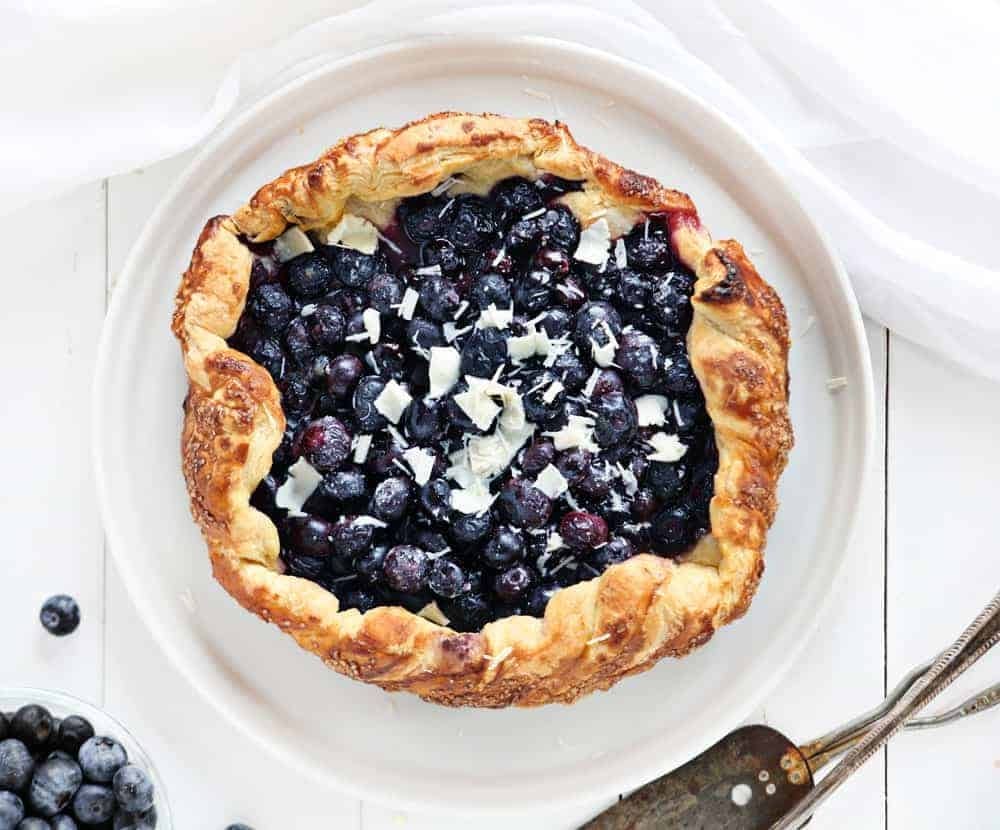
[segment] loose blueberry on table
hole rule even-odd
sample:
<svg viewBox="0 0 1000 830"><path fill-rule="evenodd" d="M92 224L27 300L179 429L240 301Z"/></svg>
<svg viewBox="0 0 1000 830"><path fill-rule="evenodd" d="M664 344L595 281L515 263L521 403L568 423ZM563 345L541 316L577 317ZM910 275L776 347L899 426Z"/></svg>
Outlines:
<svg viewBox="0 0 1000 830"><path fill-rule="evenodd" d="M59 721L41 705L27 704L14 713L0 714L0 830L75 830L79 827L111 827L115 830L153 830L157 823L154 786L147 773L139 767L129 763L125 749L113 738L95 735L93 727L85 718L73 714Z"/></svg>
<svg viewBox="0 0 1000 830"><path fill-rule="evenodd" d="M401 200L392 223L370 239L369 252L305 237L296 227L272 243L251 245L255 258L246 308L229 343L267 368L280 390L289 428L251 502L279 527L284 572L316 582L337 595L344 609L399 605L459 630L479 630L485 623L513 614L541 615L553 594L646 550L669 558L684 555L709 529L709 506L718 459L712 426L686 351L694 277L671 250L666 215L650 214L620 239L610 240L604 219L584 229L559 198L578 185L549 176L503 179L486 195L449 195L446 189Z"/></svg>

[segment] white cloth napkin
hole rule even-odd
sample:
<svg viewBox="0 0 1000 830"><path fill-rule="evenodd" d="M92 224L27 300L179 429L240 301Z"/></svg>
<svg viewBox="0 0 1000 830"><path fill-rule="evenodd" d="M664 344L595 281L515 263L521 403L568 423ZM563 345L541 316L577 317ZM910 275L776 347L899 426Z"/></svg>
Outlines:
<svg viewBox="0 0 1000 830"><path fill-rule="evenodd" d="M1000 51L1000 5L988 0L952 0L945 13L921 0L837 0L673 0L578 0L574 2L502 2L498 0L378 0L369 4L308 0L278 6L264 0L176 0L168 5L149 0L125 8L112 0L26 0L0 7L0 72L7 81L0 121L5 151L0 155L1 211L18 208L82 182L144 166L195 145L234 111L304 71L337 57L404 37L456 33L542 34L591 45L647 65L677 80L737 122L786 175L843 257L863 310L880 323L977 371L1000 379L1000 269L992 245L1000 209Z"/></svg>

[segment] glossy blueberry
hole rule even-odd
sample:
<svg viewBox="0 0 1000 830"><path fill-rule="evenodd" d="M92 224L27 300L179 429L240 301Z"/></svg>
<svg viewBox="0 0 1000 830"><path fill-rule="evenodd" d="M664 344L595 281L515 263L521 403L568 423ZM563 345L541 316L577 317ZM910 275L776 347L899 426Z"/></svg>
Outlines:
<svg viewBox="0 0 1000 830"><path fill-rule="evenodd" d="M592 466L593 456L589 451L576 447L562 452L556 457L555 466L571 486L580 483L585 477Z"/></svg>
<svg viewBox="0 0 1000 830"><path fill-rule="evenodd" d="M380 481L388 476L397 474L401 472L400 465L406 465L402 455L404 447L396 442L394 438L380 436L376 436L373 442L371 450L368 455L365 466L366 471L374 481Z"/></svg>
<svg viewBox="0 0 1000 830"><path fill-rule="evenodd" d="M387 380L392 378L400 382L408 381L408 373L405 366L405 358L400 348L396 344L380 343L371 350L368 361L376 366L379 376Z"/></svg>
<svg viewBox="0 0 1000 830"><path fill-rule="evenodd" d="M699 394L692 397L678 398L672 402L673 423L678 433L685 435L693 433L703 429L707 418L704 401Z"/></svg>
<svg viewBox="0 0 1000 830"><path fill-rule="evenodd" d="M496 273L487 273L480 276L473 285L470 295L471 302L479 309L485 309L492 305L499 309L509 308L511 304L511 297L510 286L504 277Z"/></svg>
<svg viewBox="0 0 1000 830"><path fill-rule="evenodd" d="M631 398L618 392L612 392L597 399L593 405L597 415L594 428L594 437L602 447L622 446L633 437L637 429L638 419L635 405Z"/></svg>
<svg viewBox="0 0 1000 830"><path fill-rule="evenodd" d="M65 813L52 817L49 821L50 830L78 830L78 823L68 814ZM148 830L155 827L155 822L144 827L133 828L135 830ZM134 830L126 825L124 830ZM116 825L112 830L120 830ZM122 812L122 816L127 815Z"/></svg>
<svg viewBox="0 0 1000 830"><path fill-rule="evenodd" d="M516 527L529 528L538 528L544 525L552 512L552 502L543 492L524 479L512 478L503 486L499 501L510 523Z"/></svg>
<svg viewBox="0 0 1000 830"><path fill-rule="evenodd" d="M582 270L578 272L582 275L584 284L591 300L608 302L617 301L620 297L617 273L610 267L603 271L593 270Z"/></svg>
<svg viewBox="0 0 1000 830"><path fill-rule="evenodd" d="M442 419L445 407L439 400L423 398L416 398L407 408L404 416L403 427L404 434L416 443L421 444L438 440L442 429Z"/></svg>
<svg viewBox="0 0 1000 830"><path fill-rule="evenodd" d="M10 735L14 738L22 742L31 749L43 749L48 745L53 736L56 725L52 714L45 708L36 704L28 704L17 710L11 720Z"/></svg>
<svg viewBox="0 0 1000 830"><path fill-rule="evenodd" d="M286 284L290 293L297 298L305 301L318 298L328 292L335 282L335 275L334 270L328 258L322 252L315 251L297 256L286 264Z"/></svg>
<svg viewBox="0 0 1000 830"><path fill-rule="evenodd" d="M383 273L375 276L369 283L367 288L371 307L386 315L394 314L403 297L405 288L401 280L391 274Z"/></svg>
<svg viewBox="0 0 1000 830"><path fill-rule="evenodd" d="M85 784L79 788L73 800L73 812L78 821L87 825L94 825L109 821L113 818L116 806L114 793L110 787L100 784Z"/></svg>
<svg viewBox="0 0 1000 830"><path fill-rule="evenodd" d="M402 205L399 212L404 233L413 243L420 245L445 236L445 229L450 217L453 204L449 206L449 202L442 199L424 198L410 200Z"/></svg>
<svg viewBox="0 0 1000 830"><path fill-rule="evenodd" d="M579 490L593 500L601 500L610 493L615 479L606 463L591 464L585 475L579 484Z"/></svg>
<svg viewBox="0 0 1000 830"><path fill-rule="evenodd" d="M586 304L578 311L574 319L573 330L573 340L582 353L589 356L595 343L599 346L606 345L609 341L608 331L617 339L622 327L620 316L611 304L601 301L594 301Z"/></svg>
<svg viewBox="0 0 1000 830"><path fill-rule="evenodd" d="M440 322L444 322L453 320L461 301L459 294L453 282L443 275L429 275L419 289L419 301L421 306L430 318Z"/></svg>
<svg viewBox="0 0 1000 830"><path fill-rule="evenodd" d="M334 530L334 525L329 521L318 516L289 516L285 522L285 529L288 543L294 553L308 557L321 558L329 557L333 551L332 537Z"/></svg>
<svg viewBox="0 0 1000 830"><path fill-rule="evenodd" d="M626 561L636 554L635 546L627 539L622 537L614 537L601 547L593 551L588 558L591 563L597 570L602 571L608 567Z"/></svg>
<svg viewBox="0 0 1000 830"><path fill-rule="evenodd" d="M325 378L326 388L329 394L338 399L344 399L351 396L359 380L364 373L364 365L358 357L352 354L341 354L331 359L325 369Z"/></svg>
<svg viewBox="0 0 1000 830"><path fill-rule="evenodd" d="M548 604L554 594L559 590L559 586L553 583L545 583L532 589L525 604L525 610L529 615L537 617L543 617Z"/></svg>
<svg viewBox="0 0 1000 830"><path fill-rule="evenodd" d="M51 830L51 824L45 819L38 817L25 817L17 826L17 830Z"/></svg>
<svg viewBox="0 0 1000 830"><path fill-rule="evenodd" d="M322 481L303 506L304 512L330 518L339 518L342 514L357 512L364 509L367 504L369 494L364 474L356 469L346 469L325 476Z"/></svg>
<svg viewBox="0 0 1000 830"><path fill-rule="evenodd" d="M436 595L448 599L455 598L465 590L466 580L465 572L458 563L445 557L439 557L432 562L428 578L428 586Z"/></svg>
<svg viewBox="0 0 1000 830"><path fill-rule="evenodd" d="M356 571L365 579L371 582L377 582L381 580L383 573L383 564L388 548L379 546L373 548L358 558L355 564Z"/></svg>
<svg viewBox="0 0 1000 830"><path fill-rule="evenodd" d="M491 205L483 198L475 196L464 196L457 199L449 216L445 235L460 252L482 251L490 245L498 230Z"/></svg>
<svg viewBox="0 0 1000 830"><path fill-rule="evenodd" d="M470 333L466 339L461 351L460 372L464 375L470 375L483 378L490 378L500 366L505 365L507 358L507 344L506 337L501 329L491 328L477 329Z"/></svg>
<svg viewBox="0 0 1000 830"><path fill-rule="evenodd" d="M571 255L564 249L550 247L543 247L538 249L532 259L533 267L547 272L558 278L565 277L569 273L572 263ZM575 292L567 292L571 295Z"/></svg>
<svg viewBox="0 0 1000 830"><path fill-rule="evenodd" d="M541 438L535 440L524 449L521 458L521 465L525 474L534 476L554 461L556 453L553 443L547 439Z"/></svg>
<svg viewBox="0 0 1000 830"><path fill-rule="evenodd" d="M299 417L308 411L313 403L314 395L307 378L302 372L287 372L277 385L280 391L282 408L287 415Z"/></svg>
<svg viewBox="0 0 1000 830"><path fill-rule="evenodd" d="M286 352L298 366L305 368L311 366L316 356L315 347L308 331L307 318L296 317L287 326L283 336Z"/></svg>
<svg viewBox="0 0 1000 830"><path fill-rule="evenodd" d="M419 348L428 349L434 346L443 346L445 342L441 327L435 323L421 318L415 318L407 324L406 335L408 343Z"/></svg>
<svg viewBox="0 0 1000 830"><path fill-rule="evenodd" d="M498 574L494 582L495 593L503 600L507 602L518 602L529 592L534 582L534 578L529 568L522 564L517 564Z"/></svg>
<svg viewBox="0 0 1000 830"><path fill-rule="evenodd" d="M449 240L442 238L431 240L420 247L420 260L423 267L438 265L445 276L454 277L461 271L465 263L463 257Z"/></svg>
<svg viewBox="0 0 1000 830"><path fill-rule="evenodd" d="M460 546L472 545L482 541L492 532L493 522L489 512L478 515L458 515L451 525L451 535L456 544Z"/></svg>
<svg viewBox="0 0 1000 830"><path fill-rule="evenodd" d="M643 480L645 484L658 499L667 502L673 501L681 494L687 482L687 467L682 463L676 463L652 462L646 471Z"/></svg>
<svg viewBox="0 0 1000 830"><path fill-rule="evenodd" d="M44 628L51 634L61 637L73 633L78 627L80 623L80 609L75 599L67 595L56 595L46 600L40 611L40 620Z"/></svg>
<svg viewBox="0 0 1000 830"><path fill-rule="evenodd" d="M584 387L590 375L590 370L580 358L571 350L567 350L557 357L551 369L560 379L568 393L576 394Z"/></svg>
<svg viewBox="0 0 1000 830"><path fill-rule="evenodd" d="M379 252L371 255L362 253L352 249L335 246L328 246L323 249L324 255L329 259L336 277L344 285L354 289L360 289L366 286L375 275L386 270L385 260Z"/></svg>
<svg viewBox="0 0 1000 830"><path fill-rule="evenodd" d="M129 813L143 813L151 808L154 802L154 788L152 782L146 772L133 764L128 764L117 771L113 779L113 791L120 808Z"/></svg>
<svg viewBox="0 0 1000 830"><path fill-rule="evenodd" d="M352 559L364 554L371 548L376 528L370 524L346 519L335 525L332 536L334 551L343 559Z"/></svg>
<svg viewBox="0 0 1000 830"><path fill-rule="evenodd" d="M277 334L288 324L295 314L294 303L281 287L275 284L266 284L259 287L250 297L247 303L247 309L264 332L272 335Z"/></svg>
<svg viewBox="0 0 1000 830"><path fill-rule="evenodd" d="M412 543L424 550L430 553L440 553L445 551L449 546L448 542L444 535L436 530L426 527L419 526L414 523L411 526L411 531L406 538L412 538Z"/></svg>
<svg viewBox="0 0 1000 830"><path fill-rule="evenodd" d="M276 340L269 338L261 339L250 351L249 355L268 372L276 380L282 377L286 363L286 357L280 345Z"/></svg>
<svg viewBox="0 0 1000 830"><path fill-rule="evenodd" d="M428 573L430 569L430 560L426 552L412 545L398 545L388 550L383 563L383 572L385 581L391 588L406 594L414 594L420 591L426 586Z"/></svg>
<svg viewBox="0 0 1000 830"><path fill-rule="evenodd" d="M651 290L648 306L648 315L653 322L670 333L679 334L686 332L690 324L693 312L688 294L678 284L673 275L669 274L657 279Z"/></svg>
<svg viewBox="0 0 1000 830"><path fill-rule="evenodd" d="M388 421L375 407L375 401L385 388L386 381L377 376L365 376L358 383L353 396L353 413L360 431L370 433L384 428Z"/></svg>
<svg viewBox="0 0 1000 830"><path fill-rule="evenodd" d="M61 720L57 731L58 747L71 755L76 756L81 746L95 734L93 726L85 718L75 715L71 715Z"/></svg>
<svg viewBox="0 0 1000 830"><path fill-rule="evenodd" d="M632 230L625 238L626 253L629 266L635 269L648 272L663 271L671 266L673 259L669 243L663 226L651 220Z"/></svg>
<svg viewBox="0 0 1000 830"><path fill-rule="evenodd" d="M83 780L83 774L79 765L73 760L55 758L43 762L35 769L28 793L28 803L33 813L46 817L51 817L63 811L69 804Z"/></svg>
<svg viewBox="0 0 1000 830"><path fill-rule="evenodd" d="M361 613L365 613L378 605L378 599L374 591L368 588L358 587L347 591L343 596L341 603L342 609L356 609Z"/></svg>
<svg viewBox="0 0 1000 830"><path fill-rule="evenodd" d="M661 384L666 391L683 396L692 396L700 393L700 386L691 366L686 350L679 347L668 355L669 362L662 374Z"/></svg>
<svg viewBox="0 0 1000 830"><path fill-rule="evenodd" d="M633 270L626 268L618 273L618 296L621 303L628 308L638 310L645 308L649 299L650 290L648 277L639 274Z"/></svg>
<svg viewBox="0 0 1000 830"><path fill-rule="evenodd" d="M552 248L570 252L574 251L579 243L580 231L580 226L570 209L563 205L557 205L548 209L542 218L542 243Z"/></svg>
<svg viewBox="0 0 1000 830"><path fill-rule="evenodd" d="M433 478L420 487L419 494L420 505L428 517L435 521L442 521L446 519L451 509L451 487L444 478Z"/></svg>
<svg viewBox="0 0 1000 830"><path fill-rule="evenodd" d="M573 317L567 309L559 307L553 307L545 311L544 315L538 324L540 328L546 332L550 339L556 339L563 338L569 331Z"/></svg>
<svg viewBox="0 0 1000 830"><path fill-rule="evenodd" d="M335 349L344 339L347 326L347 321L343 311L331 305L319 304L306 320L310 337L318 348L327 351Z"/></svg>
<svg viewBox="0 0 1000 830"><path fill-rule="evenodd" d="M609 368L599 369L598 375L592 393L592 398L597 399L602 397L611 393L624 393L625 389L624 381L620 373L614 369Z"/></svg>
<svg viewBox="0 0 1000 830"><path fill-rule="evenodd" d="M591 550L608 541L608 529L607 524L603 518L595 514L583 511L570 511L564 515L559 524L559 532L563 540L568 546L577 550Z"/></svg>
<svg viewBox="0 0 1000 830"><path fill-rule="evenodd" d="M298 437L297 441L299 453L306 458L313 467L323 473L335 471L344 463L351 451L352 437L346 426L337 417L325 416L310 422Z"/></svg>
<svg viewBox="0 0 1000 830"><path fill-rule="evenodd" d="M515 282L512 294L512 300L515 311L533 317L539 315L548 308L551 300L553 283L551 277L544 271L534 270Z"/></svg>
<svg viewBox="0 0 1000 830"><path fill-rule="evenodd" d="M410 499L410 487L409 480L400 476L385 479L378 484L371 499L370 510L373 515L383 521L390 522L398 521L405 513Z"/></svg>
<svg viewBox="0 0 1000 830"><path fill-rule="evenodd" d="M450 626L459 631L479 631L494 615L494 608L492 604L482 593L470 591L462 594L454 600L447 604L447 614L450 620Z"/></svg>
<svg viewBox="0 0 1000 830"><path fill-rule="evenodd" d="M26 814L23 802L15 793L6 791L0 791L0 830L15 830Z"/></svg>
<svg viewBox="0 0 1000 830"><path fill-rule="evenodd" d="M120 743L113 739L108 737L97 736L86 741L81 747L78 757L80 765L86 778L90 781L100 783L109 783L117 771L128 762L127 753Z"/></svg>
<svg viewBox="0 0 1000 830"><path fill-rule="evenodd" d="M674 554L682 552L693 541L690 524L691 520L690 508L682 504L663 510L654 517L652 529L652 542L655 550L667 554Z"/></svg>
<svg viewBox="0 0 1000 830"><path fill-rule="evenodd" d="M537 210L543 207L544 203L538 189L534 184L525 179L518 177L512 177L499 181L492 189L489 196L494 205L494 212L501 226L508 227L513 221Z"/></svg>
<svg viewBox="0 0 1000 830"><path fill-rule="evenodd" d="M527 379L528 390L521 396L526 418L531 422L538 425L549 426L562 415L567 393L556 375L551 372L543 372Z"/></svg>
<svg viewBox="0 0 1000 830"><path fill-rule="evenodd" d="M499 527L490 537L481 554L484 563L490 567L499 569L504 568L518 561L524 556L525 548L523 537L519 532L512 528L506 527Z"/></svg>
<svg viewBox="0 0 1000 830"><path fill-rule="evenodd" d="M619 339L619 346L615 356L615 361L623 370L636 389L643 391L653 388L661 375L660 360L660 351L656 342L645 333L637 330L631 330L622 334Z"/></svg>

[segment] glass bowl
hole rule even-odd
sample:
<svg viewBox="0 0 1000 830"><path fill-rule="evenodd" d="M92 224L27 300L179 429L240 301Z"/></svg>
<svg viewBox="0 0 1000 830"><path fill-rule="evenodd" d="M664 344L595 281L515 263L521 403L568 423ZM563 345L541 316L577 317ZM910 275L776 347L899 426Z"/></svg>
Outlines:
<svg viewBox="0 0 1000 830"><path fill-rule="evenodd" d="M14 688L0 688L0 711L10 714L26 704L38 704L50 711L55 718L62 718L75 714L86 718L94 728L96 735L110 737L118 741L128 753L129 762L141 767L149 776L155 788L155 806L157 813L157 830L174 830L164 783L150 758L132 734L117 720L109 714L89 703L66 693L49 690L26 687Z"/></svg>

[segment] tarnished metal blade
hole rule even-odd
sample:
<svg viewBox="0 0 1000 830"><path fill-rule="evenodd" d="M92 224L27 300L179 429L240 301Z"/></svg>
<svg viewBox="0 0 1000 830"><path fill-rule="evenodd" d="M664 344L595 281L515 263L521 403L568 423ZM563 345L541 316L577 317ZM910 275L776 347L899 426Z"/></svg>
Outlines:
<svg viewBox="0 0 1000 830"><path fill-rule="evenodd" d="M765 830L807 794L813 787L812 778L804 759L795 744L775 730L763 725L750 725L734 731L688 763L644 786L585 825L581 830Z"/></svg>

